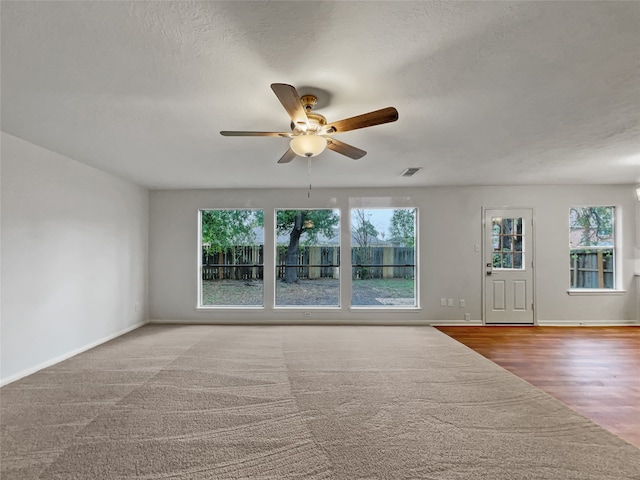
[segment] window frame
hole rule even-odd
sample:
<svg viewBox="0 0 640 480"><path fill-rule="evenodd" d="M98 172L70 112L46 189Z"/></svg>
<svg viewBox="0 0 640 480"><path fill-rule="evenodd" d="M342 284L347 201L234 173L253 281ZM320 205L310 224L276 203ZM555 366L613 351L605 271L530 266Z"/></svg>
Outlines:
<svg viewBox="0 0 640 480"><path fill-rule="evenodd" d="M621 206L613 204L583 204L579 205L570 205L568 213L568 250L570 262L568 271L569 277L569 286L567 293L573 296L604 295L616 295L625 293L625 290L618 288L621 284L621 275L622 265L620 257L621 245L621 230L620 228ZM612 234L613 238L612 245L598 246L571 246L571 234L572 230L571 215L572 210L587 208L612 208ZM596 251L611 250L613 255L612 268L613 288L599 287L587 287L583 288L579 287L574 287L571 285L572 265L572 256L574 251L581 251L584 250L592 250ZM577 267L573 274L578 275Z"/></svg>
<svg viewBox="0 0 640 480"><path fill-rule="evenodd" d="M347 197L343 202L332 199L327 203L318 205L301 203L302 205L288 206L274 205L267 201L264 205L240 206L229 205L210 207L197 207L197 230L195 263L197 277L194 309L201 312L226 311L304 311L305 317L311 315L310 311L314 310L327 312L344 311L342 312L356 311L362 313L368 311L376 313L414 313L422 310L420 303L420 281L419 272L420 260L419 209L410 197ZM344 232L351 232L351 210L356 208L367 209L412 209L414 213L414 286L414 301L412 305L351 305L352 297L352 282L351 235L344 235ZM338 288L339 294L337 305L277 305L276 300L277 240L277 214L278 210L336 210L339 216L340 247L338 260L341 268ZM261 211L264 219L262 244L263 248L262 261L262 297L261 304L245 305L205 305L202 300L208 298L203 288L203 233L203 211L227 211L242 210ZM345 276L348 270L350 275Z"/></svg>
<svg viewBox="0 0 640 480"><path fill-rule="evenodd" d="M240 208L224 207L222 208L199 208L197 218L198 218L197 229L197 297L196 310L236 310L240 309L265 310L265 300L264 277L265 272L264 255L262 264L255 264L262 269L263 282L262 285L262 298L260 304L239 305L229 304L203 304L203 251L204 247L203 242L203 226L202 222L203 212L208 211L245 211L262 212L264 218L265 208L248 208L244 207ZM265 227L263 223L263 234L262 248L264 253L265 243Z"/></svg>
<svg viewBox="0 0 640 480"><path fill-rule="evenodd" d="M349 206L348 218L349 224L348 246L349 262L349 280L351 287L349 294L349 306L350 310L359 311L383 311L387 312L392 311L416 311L421 310L420 304L419 285L419 208L412 205L386 205L382 206L374 205L355 205L353 204ZM413 271L413 299L414 301L412 305L353 305L353 276L354 268L362 264L355 264L351 255L352 249L355 245L353 239L353 228L352 219L354 210L413 210L414 216L414 220ZM388 267L382 266L383 269Z"/></svg>
<svg viewBox="0 0 640 480"><path fill-rule="evenodd" d="M342 289L343 289L341 252L342 237L342 218L343 212L341 208L337 207L304 207L279 207L273 208L273 247L274 251L273 268L273 273L274 287L272 292L273 308L274 311L279 310L342 310ZM336 304L323 305L321 304L278 304L278 284L281 280L279 276L282 268L282 275L285 274L287 266L279 263L279 249L282 245L278 243L278 211L320 211L322 210L334 212L339 217L336 225L338 230L338 243L334 246L338 248L337 264L325 265L303 264L296 264L294 268L298 269L325 268L338 268L338 295ZM307 246L302 244L302 237L298 246L300 250Z"/></svg>

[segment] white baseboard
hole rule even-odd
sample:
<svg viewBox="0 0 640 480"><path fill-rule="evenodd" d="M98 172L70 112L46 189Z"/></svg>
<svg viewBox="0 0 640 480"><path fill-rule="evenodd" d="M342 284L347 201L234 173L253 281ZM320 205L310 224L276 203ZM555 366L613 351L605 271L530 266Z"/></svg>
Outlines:
<svg viewBox="0 0 640 480"><path fill-rule="evenodd" d="M432 320L429 322L431 326L465 326L472 327L483 326L482 320L459 321L451 320Z"/></svg>
<svg viewBox="0 0 640 480"><path fill-rule="evenodd" d="M45 368L49 367L58 363L109 341L132 331L148 323L145 320L144 322L140 322L132 326L84 346L45 362L10 376L0 381L0 387L18 380Z"/></svg>
<svg viewBox="0 0 640 480"><path fill-rule="evenodd" d="M197 320L155 319L149 319L149 324L203 325L346 325L355 326L360 325L379 326L483 326L482 320L461 321L451 320L439 320L417 319L413 320L401 319L387 319L375 318L366 320L358 319L280 319L276 320L272 319L244 319L233 319L219 320L215 319Z"/></svg>
<svg viewBox="0 0 640 480"><path fill-rule="evenodd" d="M342 325L355 326L359 325L368 326L427 326L431 325L431 321L427 320L410 320L402 319L398 320L382 319L370 319L368 320L356 319L265 319L232 319L220 320L216 319L194 320L149 319L149 324L198 325L299 325Z"/></svg>
<svg viewBox="0 0 640 480"><path fill-rule="evenodd" d="M617 326L636 326L640 325L639 321L631 320L615 320L610 321L596 320L585 320L581 321L571 320L538 320L537 325L540 326L567 326L574 327L583 326L594 327Z"/></svg>

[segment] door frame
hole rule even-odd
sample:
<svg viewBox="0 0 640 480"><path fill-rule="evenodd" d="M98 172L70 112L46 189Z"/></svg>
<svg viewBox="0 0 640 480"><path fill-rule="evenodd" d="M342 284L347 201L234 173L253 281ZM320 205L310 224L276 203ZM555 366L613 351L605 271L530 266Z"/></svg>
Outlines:
<svg viewBox="0 0 640 480"><path fill-rule="evenodd" d="M485 326L494 326L500 324L487 324L486 305L486 278L485 257L487 245L486 244L486 212L489 210L531 210L532 230L530 240L530 244L532 268L532 286L533 292L532 296L533 312L533 327L538 325L537 315L538 307L537 309L536 262L537 257L535 249L536 245L535 239L536 219L536 213L534 208L530 206L481 206L481 256L480 268L481 288L482 324Z"/></svg>

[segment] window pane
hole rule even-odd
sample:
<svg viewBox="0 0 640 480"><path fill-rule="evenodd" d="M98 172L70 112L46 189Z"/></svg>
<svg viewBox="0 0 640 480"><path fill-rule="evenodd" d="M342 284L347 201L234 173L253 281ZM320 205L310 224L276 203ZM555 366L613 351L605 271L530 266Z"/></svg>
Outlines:
<svg viewBox="0 0 640 480"><path fill-rule="evenodd" d="M514 257L514 268L518 269L522 269L523 268L522 261L522 254L520 253L515 253L513 259Z"/></svg>
<svg viewBox="0 0 640 480"><path fill-rule="evenodd" d="M495 253L494 251L493 256L493 268L502 268L502 254L500 253Z"/></svg>
<svg viewBox="0 0 640 480"><path fill-rule="evenodd" d="M614 207L575 207L570 209L570 247L607 246L614 246Z"/></svg>
<svg viewBox="0 0 640 480"><path fill-rule="evenodd" d="M524 262L523 223L522 218L508 218L494 217L492 220L492 237L493 259L493 268L500 269L524 269ZM515 255L511 252L518 252Z"/></svg>
<svg viewBox="0 0 640 480"><path fill-rule="evenodd" d="M374 307L395 306L413 307L417 306L415 283L415 241L416 208L403 208L399 209L351 209L352 306L367 306Z"/></svg>
<svg viewBox="0 0 640 480"><path fill-rule="evenodd" d="M201 228L201 283L200 306L263 306L263 210L202 210L200 214Z"/></svg>
<svg viewBox="0 0 640 480"><path fill-rule="evenodd" d="M510 236L504 236L503 239L503 251L510 251L512 248L512 237Z"/></svg>
<svg viewBox="0 0 640 480"><path fill-rule="evenodd" d="M339 277L340 217L339 210L319 209L317 210L276 210L276 283L275 302L276 306L339 306Z"/></svg>
<svg viewBox="0 0 640 480"><path fill-rule="evenodd" d="M519 236L514 237L515 244L514 247L514 251L518 252L522 252L523 250L523 238L521 235L517 235Z"/></svg>
<svg viewBox="0 0 640 480"><path fill-rule="evenodd" d="M575 249L571 251L570 265L571 273L571 288L614 288L614 249Z"/></svg>

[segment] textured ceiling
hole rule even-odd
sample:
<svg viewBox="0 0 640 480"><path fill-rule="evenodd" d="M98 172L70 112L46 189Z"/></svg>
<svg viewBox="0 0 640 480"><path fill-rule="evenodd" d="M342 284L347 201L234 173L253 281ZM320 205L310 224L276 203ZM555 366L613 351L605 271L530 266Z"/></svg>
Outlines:
<svg viewBox="0 0 640 480"><path fill-rule="evenodd" d="M640 2L248 2L41 2L1 1L1 130L69 157L152 188L296 187L313 182L314 187L451 185L490 185L640 182ZM312 88L320 94L318 111L332 121L393 105L400 111L398 122L345 133L336 137L369 153L357 162L329 150L312 160L310 176L306 159L298 158L288 165L275 163L288 147L286 138L221 137L219 130L289 130L289 118L268 85L274 82L293 84L301 94ZM398 175L407 167L424 167L411 179Z"/></svg>

